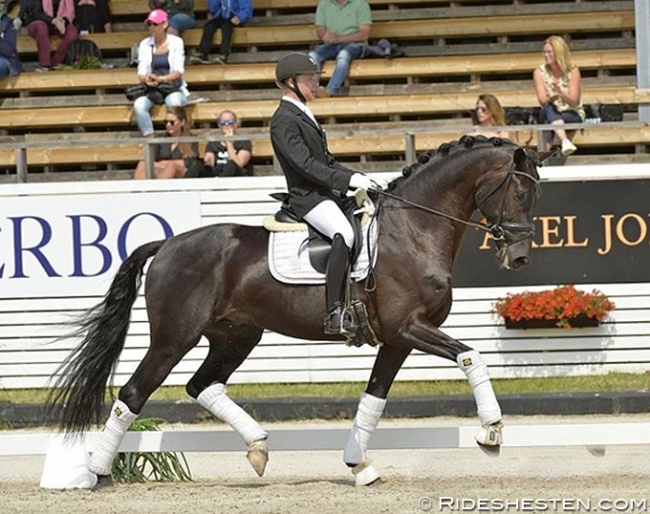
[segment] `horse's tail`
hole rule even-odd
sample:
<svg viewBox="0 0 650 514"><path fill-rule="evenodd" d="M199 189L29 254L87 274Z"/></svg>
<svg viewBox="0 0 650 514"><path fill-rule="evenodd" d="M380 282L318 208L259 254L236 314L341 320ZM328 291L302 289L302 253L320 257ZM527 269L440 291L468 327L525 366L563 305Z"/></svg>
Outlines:
<svg viewBox="0 0 650 514"><path fill-rule="evenodd" d="M78 326L73 333L65 337L83 337L82 341L63 362L56 372L58 376L46 404L46 419L58 423L60 430L64 432L84 431L89 429L91 425L99 423L103 411L106 388L123 348L130 323L132 307L137 297L144 266L147 260L158 252L165 241L161 240L140 246L122 263L103 301L83 314L73 323Z"/></svg>

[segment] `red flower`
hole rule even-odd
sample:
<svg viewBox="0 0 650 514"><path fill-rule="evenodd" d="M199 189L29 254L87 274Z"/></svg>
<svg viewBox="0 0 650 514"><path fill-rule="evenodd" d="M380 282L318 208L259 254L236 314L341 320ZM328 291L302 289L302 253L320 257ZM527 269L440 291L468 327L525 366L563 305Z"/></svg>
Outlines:
<svg viewBox="0 0 650 514"><path fill-rule="evenodd" d="M494 306L494 310L502 317L515 321L523 319L556 319L558 327L571 328L571 319L582 315L591 318L595 318L602 321L609 312L615 309L614 303L609 300L606 295L595 289L590 293L578 290L572 285L559 286L554 289L537 292L526 292L515 294L509 294L503 299L498 300Z"/></svg>

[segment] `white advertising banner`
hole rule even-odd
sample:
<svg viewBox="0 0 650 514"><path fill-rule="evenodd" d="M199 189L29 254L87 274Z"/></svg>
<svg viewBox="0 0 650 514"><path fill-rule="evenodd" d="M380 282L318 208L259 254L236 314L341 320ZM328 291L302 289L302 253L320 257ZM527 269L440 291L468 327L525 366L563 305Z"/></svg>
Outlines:
<svg viewBox="0 0 650 514"><path fill-rule="evenodd" d="M21 298L38 296L103 295L120 265L134 249L147 242L166 238L201 226L200 195L197 191L185 192L151 192L42 196L5 197L0 202L0 298Z"/></svg>

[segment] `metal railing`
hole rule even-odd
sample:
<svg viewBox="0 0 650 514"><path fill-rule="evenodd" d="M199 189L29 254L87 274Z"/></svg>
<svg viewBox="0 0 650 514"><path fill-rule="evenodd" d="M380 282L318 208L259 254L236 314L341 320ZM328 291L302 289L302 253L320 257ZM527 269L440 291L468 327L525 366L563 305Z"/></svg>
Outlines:
<svg viewBox="0 0 650 514"><path fill-rule="evenodd" d="M68 140L62 141L55 138L39 141L26 141L25 139L8 142L0 142L0 150L13 149L16 154L16 178L18 183L28 183L28 167L27 150L31 148L57 148L89 146L110 146L122 144L126 142L142 145L147 178L154 178L153 145L172 142L203 142L235 140L267 140L269 136L268 132L253 132L228 137L219 135L199 135L175 138L167 137L139 137L126 140L122 138L107 138ZM327 130L328 139L369 135L392 135L401 134L404 138L404 160L408 166L417 160L416 139L419 134L456 133L460 137L473 131L478 135L483 131L502 131L512 133L527 132L537 134L537 147L542 146L542 132L559 128L555 125L547 124L512 125L484 127L472 127L465 125L456 125L432 126L423 121L421 126L402 128L346 130ZM568 131L575 131L587 129L630 128L650 128L650 122L633 121L590 123L568 123L561 127ZM647 140L640 143L650 145L650 133ZM532 135L526 143L532 143ZM274 157L274 165L277 169L277 162Z"/></svg>

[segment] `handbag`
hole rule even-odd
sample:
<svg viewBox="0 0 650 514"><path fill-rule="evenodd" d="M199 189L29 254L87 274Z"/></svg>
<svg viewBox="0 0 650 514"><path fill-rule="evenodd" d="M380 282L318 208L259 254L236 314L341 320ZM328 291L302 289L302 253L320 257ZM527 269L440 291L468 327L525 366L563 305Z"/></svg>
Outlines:
<svg viewBox="0 0 650 514"><path fill-rule="evenodd" d="M164 104L165 98L170 94L180 90L183 83L181 79L179 79L169 82L160 83L155 87L149 87L147 93L148 98L156 105L160 105Z"/></svg>
<svg viewBox="0 0 650 514"><path fill-rule="evenodd" d="M140 97L145 96L147 93L149 88L144 84L141 83L136 85L127 87L124 92L125 96L129 101L133 101Z"/></svg>

